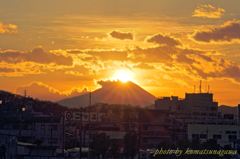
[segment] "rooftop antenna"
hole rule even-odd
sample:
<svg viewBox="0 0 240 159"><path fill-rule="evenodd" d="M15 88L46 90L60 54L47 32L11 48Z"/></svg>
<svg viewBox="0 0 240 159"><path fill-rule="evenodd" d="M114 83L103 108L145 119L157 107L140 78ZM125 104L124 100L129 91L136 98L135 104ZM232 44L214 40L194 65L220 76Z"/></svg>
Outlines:
<svg viewBox="0 0 240 159"><path fill-rule="evenodd" d="M28 96L27 95L26 88L24 91L24 97Z"/></svg>
<svg viewBox="0 0 240 159"><path fill-rule="evenodd" d="M88 129L89 133L88 144L89 142L88 147L90 151L90 129L91 129L90 126L90 113L91 99L91 92L90 90L89 97L89 131ZM90 152L89 150L88 153L88 159L90 159Z"/></svg>
<svg viewBox="0 0 240 159"><path fill-rule="evenodd" d="M199 90L201 94L201 81L200 79L200 83Z"/></svg>
<svg viewBox="0 0 240 159"><path fill-rule="evenodd" d="M210 86L210 85L208 85L208 92L209 94Z"/></svg>
<svg viewBox="0 0 240 159"><path fill-rule="evenodd" d="M195 84L194 86L194 94L195 92Z"/></svg>
<svg viewBox="0 0 240 159"><path fill-rule="evenodd" d="M174 91L173 96L175 96L175 85L174 87Z"/></svg>
<svg viewBox="0 0 240 159"><path fill-rule="evenodd" d="M207 81L205 81L205 94L207 91L207 83L206 85Z"/></svg>

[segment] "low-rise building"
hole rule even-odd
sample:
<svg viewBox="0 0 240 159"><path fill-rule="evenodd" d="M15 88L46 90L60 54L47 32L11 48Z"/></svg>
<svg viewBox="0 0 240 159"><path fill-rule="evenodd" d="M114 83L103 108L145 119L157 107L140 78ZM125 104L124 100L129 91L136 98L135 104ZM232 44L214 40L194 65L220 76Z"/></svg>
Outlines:
<svg viewBox="0 0 240 159"><path fill-rule="evenodd" d="M188 124L188 139L191 140L195 138L199 138L201 142L205 142L210 139L218 140L217 141L217 143L221 145L219 146L231 145L229 146L234 147L234 142L238 142L236 141L240 139L240 127L237 125L220 125L202 124Z"/></svg>

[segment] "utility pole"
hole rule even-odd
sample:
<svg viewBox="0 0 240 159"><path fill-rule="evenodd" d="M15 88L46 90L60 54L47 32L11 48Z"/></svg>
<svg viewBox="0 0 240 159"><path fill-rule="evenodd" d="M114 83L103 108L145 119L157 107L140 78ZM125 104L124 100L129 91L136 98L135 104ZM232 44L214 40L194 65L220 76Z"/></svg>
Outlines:
<svg viewBox="0 0 240 159"><path fill-rule="evenodd" d="M65 129L64 131L65 124L64 126L65 122L64 124L65 117L63 112L63 133L62 131L63 135L62 148L62 155L64 158L64 154L65 142L64 144L65 140L64 142L65 138Z"/></svg>
<svg viewBox="0 0 240 159"><path fill-rule="evenodd" d="M206 130L207 136L207 141L208 139L208 134L210 131L208 128L208 126Z"/></svg>
<svg viewBox="0 0 240 159"><path fill-rule="evenodd" d="M90 135L91 137L90 130L90 113L91 99L91 92L90 90L89 99L89 135L88 144L89 142L88 149L88 159L90 159Z"/></svg>
<svg viewBox="0 0 240 159"><path fill-rule="evenodd" d="M52 145L52 113L50 111L51 123L51 147Z"/></svg>
<svg viewBox="0 0 240 159"><path fill-rule="evenodd" d="M82 111L82 106L80 109L80 126L79 130L80 130L79 134L80 138L79 145L79 159L81 159L81 154L82 140L82 114L83 116Z"/></svg>

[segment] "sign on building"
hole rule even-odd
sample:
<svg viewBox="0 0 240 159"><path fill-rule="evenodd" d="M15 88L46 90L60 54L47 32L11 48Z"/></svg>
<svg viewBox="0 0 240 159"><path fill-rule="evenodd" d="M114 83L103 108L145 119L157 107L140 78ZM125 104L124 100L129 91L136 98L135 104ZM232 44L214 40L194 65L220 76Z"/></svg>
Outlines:
<svg viewBox="0 0 240 159"><path fill-rule="evenodd" d="M79 112L65 111L65 120L70 121L78 121L82 120L83 122L88 122L89 120L89 112ZM102 113L90 112L90 121L94 122L95 121L101 121L101 117L105 115L105 113ZM82 119L81 118L82 115Z"/></svg>

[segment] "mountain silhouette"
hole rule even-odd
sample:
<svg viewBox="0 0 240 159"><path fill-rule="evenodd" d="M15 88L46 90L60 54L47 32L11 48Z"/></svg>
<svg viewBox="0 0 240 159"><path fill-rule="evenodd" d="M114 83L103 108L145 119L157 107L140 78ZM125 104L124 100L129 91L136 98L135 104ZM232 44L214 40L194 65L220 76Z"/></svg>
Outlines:
<svg viewBox="0 0 240 159"><path fill-rule="evenodd" d="M119 81L98 81L98 84L102 86L102 88L96 90L91 93L91 104L98 103L98 102L112 104L124 104L128 105L128 104L136 106L137 105L144 107L153 104L157 98L136 84L130 81L129 81L125 83L118 80ZM89 105L89 93L83 95L70 98L68 98L58 101L59 104L73 108L85 107Z"/></svg>
<svg viewBox="0 0 240 159"><path fill-rule="evenodd" d="M223 114L221 115L226 114L233 114L234 115L234 119L238 119L237 118L238 107L236 106L230 106L222 105L218 107L218 112L221 112Z"/></svg>

